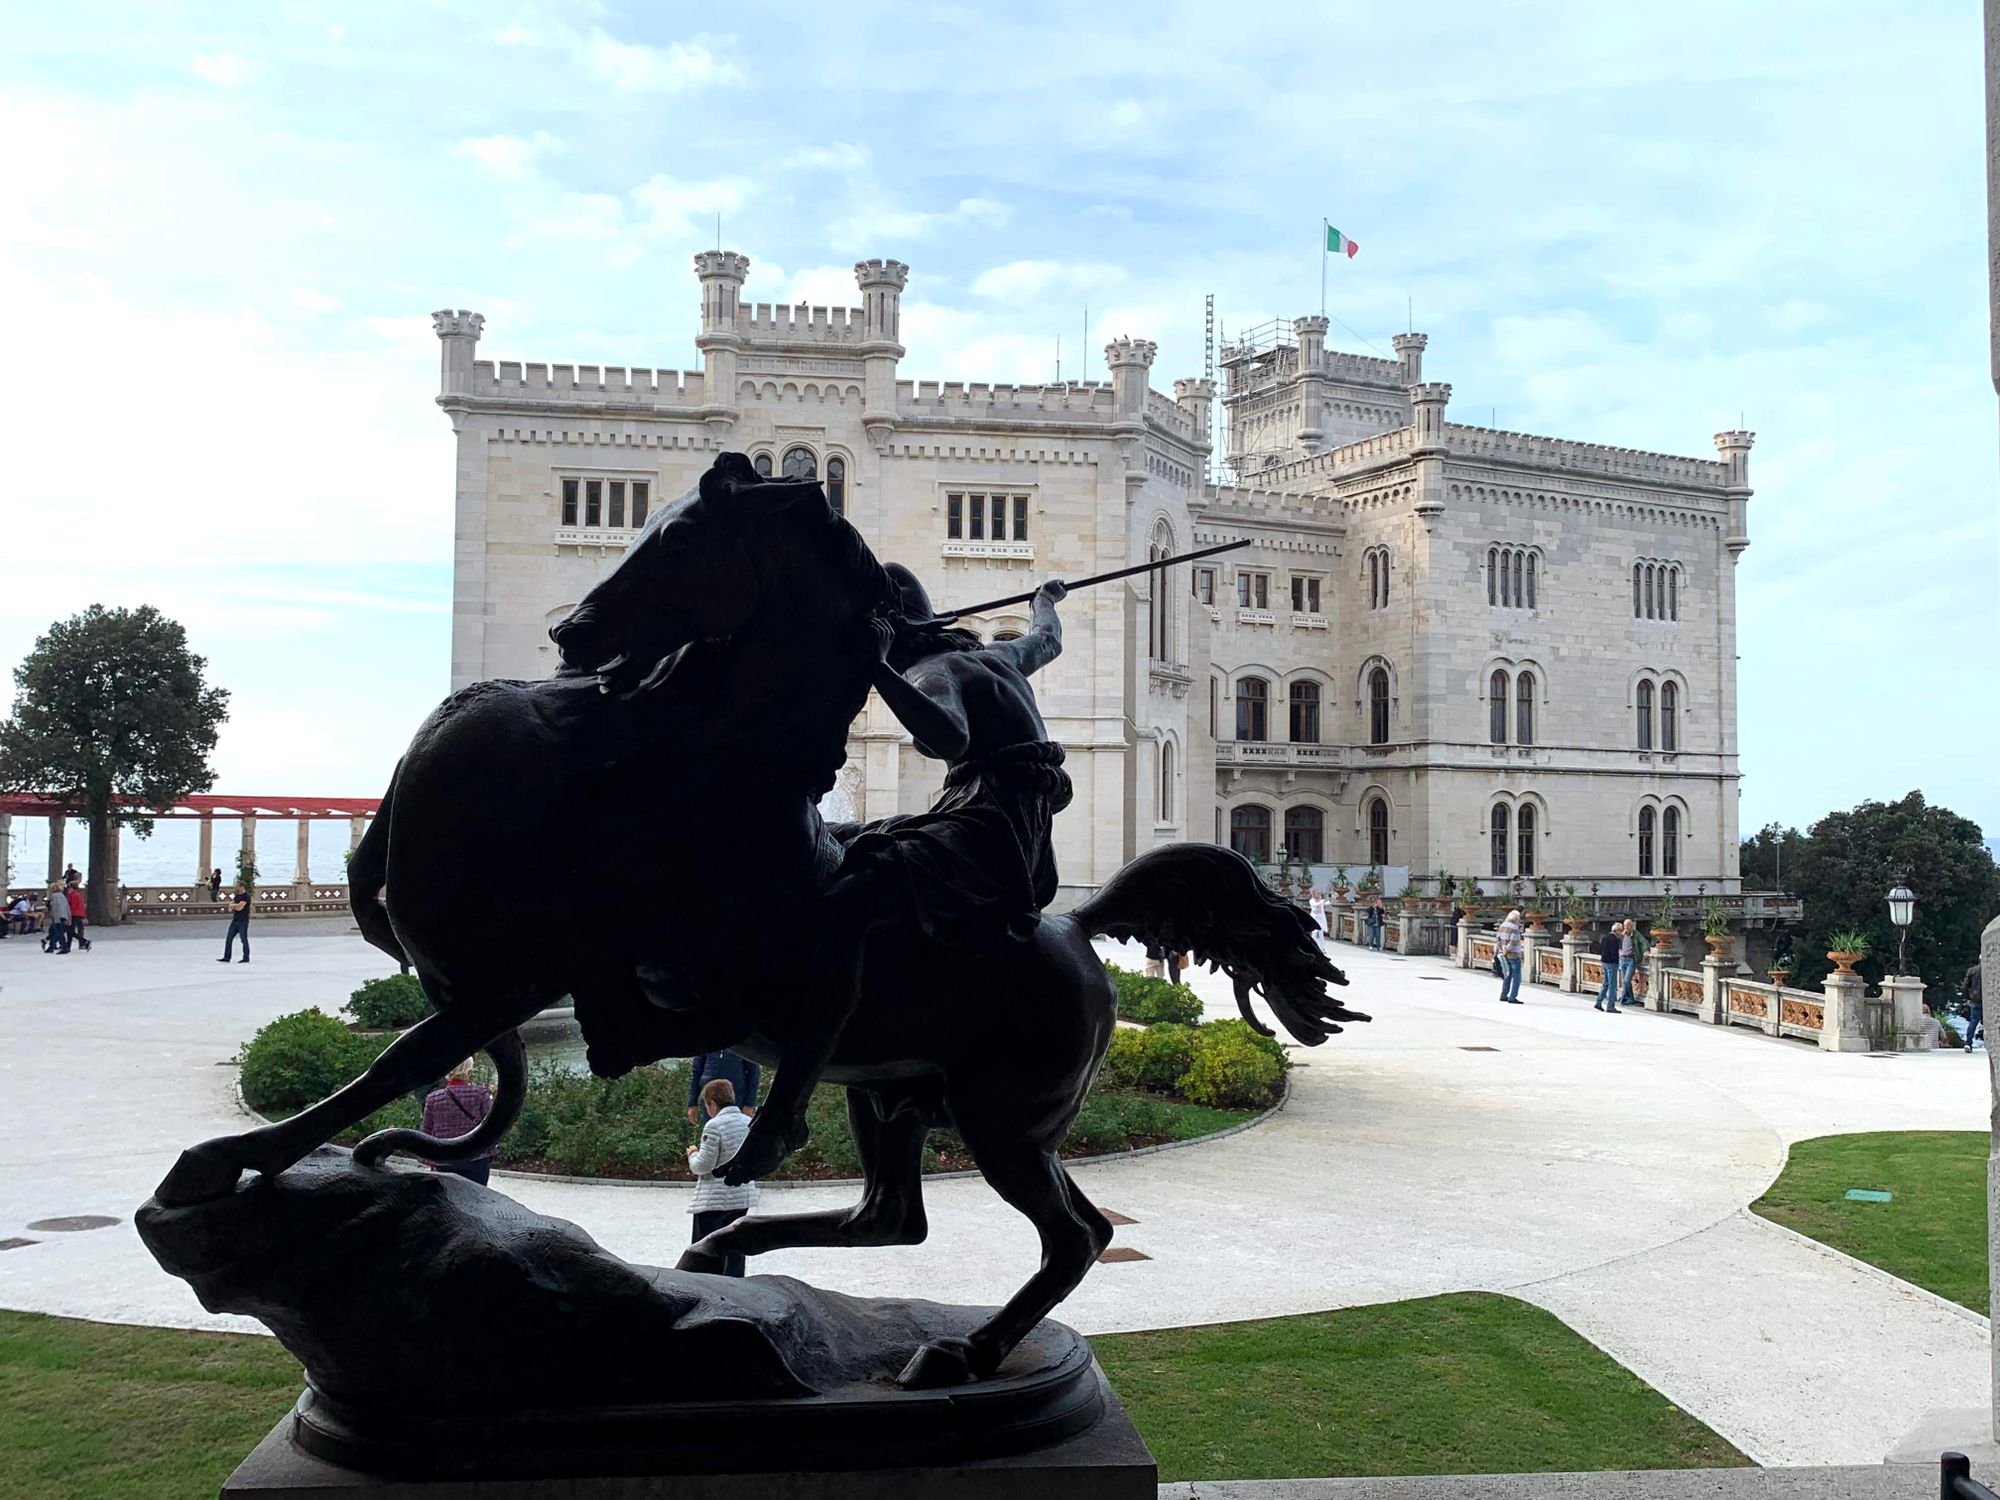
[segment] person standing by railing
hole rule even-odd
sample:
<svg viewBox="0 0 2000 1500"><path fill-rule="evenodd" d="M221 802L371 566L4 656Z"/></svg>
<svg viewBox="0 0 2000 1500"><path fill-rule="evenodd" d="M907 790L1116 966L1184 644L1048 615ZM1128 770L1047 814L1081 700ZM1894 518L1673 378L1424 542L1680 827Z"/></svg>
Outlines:
<svg viewBox="0 0 2000 1500"><path fill-rule="evenodd" d="M1619 986L1621 945L1625 942L1622 923L1613 923L1599 940L1597 950L1601 971L1600 989L1594 1003L1594 1009L1617 1014Z"/></svg>
<svg viewBox="0 0 2000 1500"><path fill-rule="evenodd" d="M239 882L235 888L230 901L231 915L225 941L225 952L218 961L226 963L230 961L236 940L240 937L243 945L243 954L239 962L247 964L250 960L250 946L248 937L251 903L251 895L248 887Z"/></svg>
<svg viewBox="0 0 2000 1500"><path fill-rule="evenodd" d="M1501 971L1501 989L1499 998L1502 1003L1523 1004L1518 997L1522 979L1523 934L1522 914L1519 909L1512 909L1495 931L1495 957Z"/></svg>

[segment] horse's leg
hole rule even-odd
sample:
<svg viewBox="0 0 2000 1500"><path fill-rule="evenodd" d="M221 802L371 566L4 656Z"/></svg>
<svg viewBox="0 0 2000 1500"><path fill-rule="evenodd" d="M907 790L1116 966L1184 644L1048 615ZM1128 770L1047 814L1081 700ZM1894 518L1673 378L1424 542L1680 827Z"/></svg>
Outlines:
<svg viewBox="0 0 2000 1500"><path fill-rule="evenodd" d="M796 1001L782 1025L782 1057L769 1091L757 1112L743 1145L724 1173L724 1181L734 1186L770 1175L789 1154L807 1141L806 1104L832 1057L845 1026L860 1002L865 945L871 929L897 917L904 902L893 882L872 870L864 869L841 877L829 888L820 906L819 933Z"/></svg>
<svg viewBox="0 0 2000 1500"><path fill-rule="evenodd" d="M156 1191L158 1202L170 1206L199 1202L229 1193L245 1169L273 1176L413 1087L442 1076L451 1066L532 1017L540 1007L539 998L497 1015L465 1003L433 1014L406 1031L377 1057L362 1076L291 1118L236 1135L213 1139L185 1150Z"/></svg>
<svg viewBox="0 0 2000 1500"><path fill-rule="evenodd" d="M729 1254L755 1255L778 1249L811 1246L873 1246L922 1243L929 1231L921 1197L921 1151L931 1123L915 1097L905 1092L851 1087L847 1093L848 1117L865 1177L862 1200L851 1208L808 1213L742 1218L706 1237L681 1256L678 1270L717 1272Z"/></svg>
<svg viewBox="0 0 2000 1500"><path fill-rule="evenodd" d="M1053 1147L1037 1142L988 1136L978 1141L961 1119L960 1127L984 1177L1004 1200L1031 1220L1041 1238L1041 1266L995 1315L965 1339L939 1338L921 1347L898 1378L901 1385L912 1388L942 1387L991 1374L1014 1348L1081 1281L1112 1238L1111 1225L1073 1184Z"/></svg>

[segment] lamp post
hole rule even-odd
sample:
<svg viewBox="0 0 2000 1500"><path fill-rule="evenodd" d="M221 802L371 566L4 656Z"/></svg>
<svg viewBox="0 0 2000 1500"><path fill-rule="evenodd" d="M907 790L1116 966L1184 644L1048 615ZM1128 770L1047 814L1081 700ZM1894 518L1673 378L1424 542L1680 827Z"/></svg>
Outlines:
<svg viewBox="0 0 2000 1500"><path fill-rule="evenodd" d="M1913 919L1915 897L1904 876L1888 894L1887 898L1892 922L1898 929L1898 956L1897 973L1899 977L1906 975L1906 954L1908 929Z"/></svg>

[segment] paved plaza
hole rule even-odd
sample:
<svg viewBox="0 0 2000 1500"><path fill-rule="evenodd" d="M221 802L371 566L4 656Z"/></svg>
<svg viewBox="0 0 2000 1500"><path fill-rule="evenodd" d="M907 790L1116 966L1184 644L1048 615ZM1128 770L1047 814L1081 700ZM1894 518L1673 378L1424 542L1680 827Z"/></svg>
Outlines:
<svg viewBox="0 0 2000 1500"><path fill-rule="evenodd" d="M1499 1007L1493 979L1432 960L1339 949L1352 1003L1377 1018L1297 1057L1289 1103L1265 1124L1223 1140L1078 1169L1096 1202L1136 1221L1118 1239L1149 1259L1097 1267L1060 1316L1091 1333L1290 1314L1468 1289L1506 1293L1542 1305L1765 1464L1876 1463L1931 1408L1978 1405L1987 1389L1987 1320L1747 1214L1798 1138L1871 1129L1984 1129L1988 1068L1962 1054L1843 1055L1664 1015L1596 1013L1587 998L1530 989L1523 1007ZM313 1004L335 1011L356 983L394 967L336 920L263 923L253 965L216 965L220 927L106 930L92 954L46 958L31 940L0 942L0 1237L35 1241L0 1253L0 1306L115 1321L194 1327L255 1326L203 1312L186 1286L156 1269L129 1219L185 1143L241 1128L230 1058L263 1021ZM931 1240L919 1248L775 1253L758 1265L842 1290L995 1303L1020 1283L1038 1255L1031 1230L975 1178L930 1184ZM495 1185L537 1210L572 1219L628 1259L670 1264L687 1238L686 1191L676 1186L585 1185L496 1176ZM850 1188L768 1188L766 1209L835 1205ZM34 1232L33 1221L94 1213L120 1222L91 1232ZM1211 1015L1235 1013L1224 981L1194 977Z"/></svg>

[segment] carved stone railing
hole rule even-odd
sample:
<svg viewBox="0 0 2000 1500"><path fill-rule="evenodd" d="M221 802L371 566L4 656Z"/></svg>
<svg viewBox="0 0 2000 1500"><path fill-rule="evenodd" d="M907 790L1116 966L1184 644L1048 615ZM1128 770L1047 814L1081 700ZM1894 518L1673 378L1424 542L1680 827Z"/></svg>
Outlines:
<svg viewBox="0 0 2000 1500"><path fill-rule="evenodd" d="M210 902L205 887L197 889L191 885L123 887L120 893L122 916L128 920L188 919L227 919L230 905L228 888L224 888L221 901ZM346 914L349 910L349 890L346 884L312 884L302 887L286 884L257 888L251 911L255 917Z"/></svg>
<svg viewBox="0 0 2000 1500"><path fill-rule="evenodd" d="M1704 982L1701 972L1670 968L1666 973L1666 990L1660 1008L1675 1013L1701 1015L1704 1003Z"/></svg>

